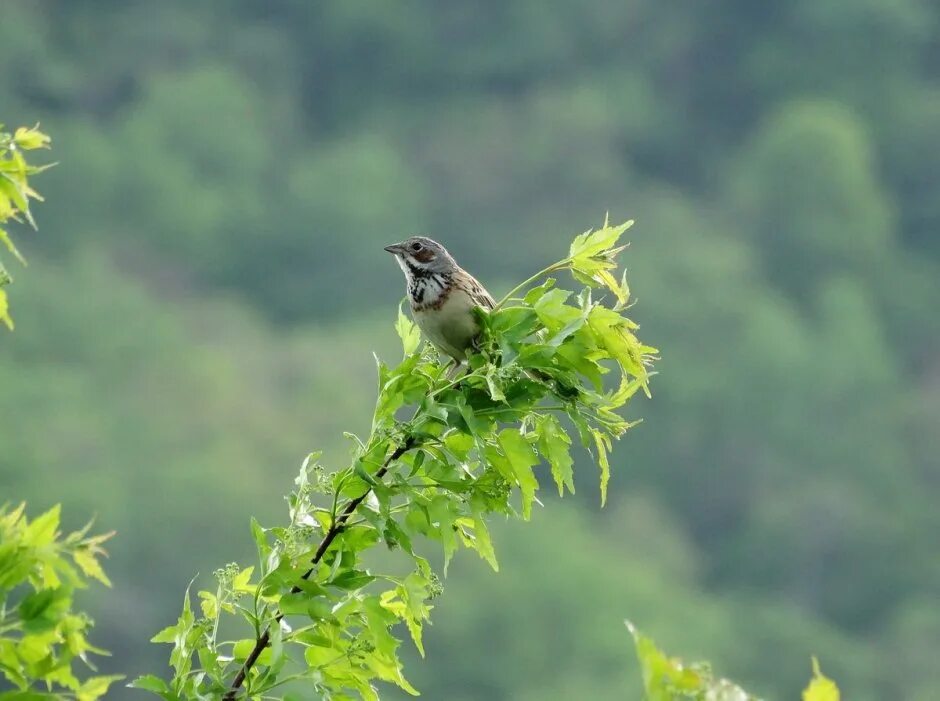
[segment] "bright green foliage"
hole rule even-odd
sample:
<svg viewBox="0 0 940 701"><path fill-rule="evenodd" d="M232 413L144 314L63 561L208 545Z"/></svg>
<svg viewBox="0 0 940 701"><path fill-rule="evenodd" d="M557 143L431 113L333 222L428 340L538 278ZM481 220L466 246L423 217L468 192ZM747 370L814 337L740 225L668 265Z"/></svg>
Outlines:
<svg viewBox="0 0 940 701"><path fill-rule="evenodd" d="M627 626L634 638L636 653L642 668L645 697L646 701L760 701L727 679L715 679L708 663L695 663L687 665L677 658L671 658L661 651L652 640L641 633L628 621Z"/></svg>
<svg viewBox="0 0 940 701"><path fill-rule="evenodd" d="M651 639L643 634L629 620L626 625L634 638L636 653L642 669L645 701L760 701L727 679L715 678L708 663L684 664L681 660L667 656ZM803 701L839 701L839 690L833 681L823 676L819 669L818 661L813 658L814 677L803 694Z"/></svg>
<svg viewBox="0 0 940 701"><path fill-rule="evenodd" d="M404 676L393 628L403 622L417 648L423 655L422 632L442 583L432 568L426 546L441 550L444 570L458 548L473 549L496 570L497 560L486 522L491 514L529 518L537 499L540 474L573 492L569 441L556 417L564 416L602 466L602 497L607 474L606 451L632 425L617 414L637 388L647 389L653 349L640 343L634 334L637 326L619 312L627 301L626 285L611 276L618 241L629 224L585 233L576 240L569 257L518 286L489 313L480 312L483 332L478 353L472 355L466 372L453 378L430 347L419 348L416 327L400 312L396 326L407 354L394 369L378 362L379 392L369 437L356 441L350 465L327 474L314 454L305 461L290 499L290 525L268 529L251 522L259 560L255 567L230 566L217 572L217 590L200 592L201 616L194 612L187 592L179 620L152 640L173 645L170 662L175 673L168 682L150 675L132 684L170 699L216 698L237 687L255 699L295 681L325 699L377 699L374 683L381 680L417 694ZM382 544L403 556L402 573L371 571L366 561L368 551ZM547 273L567 270L589 285L577 294L557 288ZM596 300L591 287L603 287L614 294L614 308Z"/></svg>
<svg viewBox="0 0 940 701"><path fill-rule="evenodd" d="M90 526L61 538L59 531L60 511L58 505L29 522L22 504L14 510L0 506L0 673L15 690L0 694L4 701L31 701L41 699L75 698L79 701L93 701L104 694L119 676L93 676L82 680L75 674L72 663L78 657L94 670L87 657L88 653L107 654L103 650L93 647L85 637L93 622L84 614L72 610L74 590L84 588L91 578L111 586L98 560L105 553L101 546L112 534L88 536Z"/></svg>
<svg viewBox="0 0 940 701"><path fill-rule="evenodd" d="M13 133L4 132L0 123L0 244L21 263L25 265L26 261L17 249L5 227L8 221L26 222L35 229L36 223L30 211L29 199L42 199L38 193L30 187L28 180L30 176L40 173L50 166L37 167L28 164L23 155L23 151L49 147L50 138L36 127L32 128L20 127ZM9 312L6 292L1 288L13 281L0 258L0 322L12 330L14 325Z"/></svg>

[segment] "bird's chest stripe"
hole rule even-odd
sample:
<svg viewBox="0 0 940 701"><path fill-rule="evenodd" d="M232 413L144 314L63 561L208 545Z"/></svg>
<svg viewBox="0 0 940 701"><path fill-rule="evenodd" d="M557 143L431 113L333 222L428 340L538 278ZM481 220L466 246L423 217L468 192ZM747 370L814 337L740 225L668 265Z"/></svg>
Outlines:
<svg viewBox="0 0 940 701"><path fill-rule="evenodd" d="M404 266L409 277L409 279L418 279L427 277L431 274L429 270L415 265L414 263L407 259L404 259Z"/></svg>
<svg viewBox="0 0 940 701"><path fill-rule="evenodd" d="M412 276L409 282L409 296L413 310L439 309L447 299L450 289L450 276L445 273L429 273L425 271L422 276Z"/></svg>

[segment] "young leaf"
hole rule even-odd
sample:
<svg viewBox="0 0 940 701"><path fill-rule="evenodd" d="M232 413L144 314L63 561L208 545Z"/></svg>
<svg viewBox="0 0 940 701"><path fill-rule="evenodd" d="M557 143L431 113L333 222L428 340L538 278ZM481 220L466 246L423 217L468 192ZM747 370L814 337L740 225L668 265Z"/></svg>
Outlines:
<svg viewBox="0 0 940 701"><path fill-rule="evenodd" d="M505 401L506 397L501 388L495 374L495 369L491 369L486 375L487 386L491 399L495 402L500 402Z"/></svg>
<svg viewBox="0 0 940 701"><path fill-rule="evenodd" d="M559 496L563 496L566 486L571 494L575 493L573 478L573 460L570 455L570 448L571 440L561 426L556 417L547 413L538 418L539 449L550 465L553 478L558 488Z"/></svg>
<svg viewBox="0 0 940 701"><path fill-rule="evenodd" d="M76 550L72 553L74 561L80 568L85 575L92 577L110 588L111 583L97 559L94 553L87 548L81 548Z"/></svg>
<svg viewBox="0 0 940 701"><path fill-rule="evenodd" d="M9 313L9 305L7 296L5 291L0 287L0 323L3 323L10 331L14 330L15 326L14 322Z"/></svg>
<svg viewBox="0 0 940 701"><path fill-rule="evenodd" d="M608 456L608 452L611 447L609 438L597 429L591 429L593 434L597 451L598 462L600 466L601 473L600 480L601 503L602 507L606 504L607 488L610 476L610 468Z"/></svg>
<svg viewBox="0 0 940 701"><path fill-rule="evenodd" d="M60 519L60 505L56 505L33 520L27 527L23 535L23 543L28 546L37 547L42 547L51 544L56 535Z"/></svg>
<svg viewBox="0 0 940 701"><path fill-rule="evenodd" d="M802 695L803 701L840 701L840 692L834 681L822 675L817 657L812 657L813 678L808 686L804 691Z"/></svg>
<svg viewBox="0 0 940 701"><path fill-rule="evenodd" d="M524 520L528 520L531 515L531 508L538 486L538 482L533 472L533 467L538 464L538 458L531 446L518 430L506 429L499 434L499 443L512 469L515 479L519 484L522 495L522 511Z"/></svg>
<svg viewBox="0 0 940 701"><path fill-rule="evenodd" d="M708 664L696 664L686 665L681 660L669 657L660 650L651 639L644 635L630 622L626 620L626 624L634 639L636 654L641 666L644 685L644 698L648 701L677 701L687 699L691 701L759 701L737 685L725 679L714 679Z"/></svg>
<svg viewBox="0 0 940 701"><path fill-rule="evenodd" d="M2 228L0 228L0 241L9 251L22 265L26 265L26 261L14 244L8 233Z"/></svg>
<svg viewBox="0 0 940 701"><path fill-rule="evenodd" d="M130 688L148 691L159 694L163 694L169 692L169 688L164 680L152 674L148 674L139 677L126 685Z"/></svg>
<svg viewBox="0 0 940 701"><path fill-rule="evenodd" d="M496 556L484 518L484 512L476 494L471 500L471 507L473 515L474 547L483 559L488 562L494 571L498 572L499 568Z"/></svg>
<svg viewBox="0 0 940 701"><path fill-rule="evenodd" d="M48 148L51 141L50 137L38 129L38 125L32 128L21 127L17 129L14 135L14 140L20 148L27 150L42 148Z"/></svg>
<svg viewBox="0 0 940 701"><path fill-rule="evenodd" d="M398 311L397 321L395 328L402 342L403 348L404 356L409 356L417 350L420 344L421 336L420 331L415 323L409 317L405 315L400 305Z"/></svg>
<svg viewBox="0 0 940 701"><path fill-rule="evenodd" d="M602 229L596 230L589 230L574 238L569 251L569 258L588 258L605 253L614 248L622 234L635 223L632 219L623 224L613 227L606 223Z"/></svg>
<svg viewBox="0 0 940 701"><path fill-rule="evenodd" d="M75 694L78 701L94 701L105 694L108 690L111 684L124 678L123 675L111 675L94 677L87 680L76 690Z"/></svg>

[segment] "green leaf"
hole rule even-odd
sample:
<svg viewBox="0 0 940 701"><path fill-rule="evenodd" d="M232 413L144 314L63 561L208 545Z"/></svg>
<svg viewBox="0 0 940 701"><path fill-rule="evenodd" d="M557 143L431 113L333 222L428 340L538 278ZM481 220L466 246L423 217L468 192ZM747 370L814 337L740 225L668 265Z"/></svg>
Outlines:
<svg viewBox="0 0 940 701"><path fill-rule="evenodd" d="M66 611L71 601L70 591L62 586L52 589L44 589L27 594L19 604L19 616L24 623L32 624L35 629L38 623L44 621L50 625L54 625L56 617Z"/></svg>
<svg viewBox="0 0 940 701"><path fill-rule="evenodd" d="M595 306L591 311L588 318L588 323L599 343L625 371L637 377L645 377L646 373L643 364L639 343L630 330L629 326L619 314L603 307Z"/></svg>
<svg viewBox="0 0 940 701"><path fill-rule="evenodd" d="M573 336L568 338L557 350L556 355L557 360L564 362L565 367L587 378L599 392L603 386L602 374L608 371L597 362L606 356L597 349L592 338L590 344L585 342L585 338L591 334L580 331Z"/></svg>
<svg viewBox="0 0 940 701"><path fill-rule="evenodd" d="M111 675L103 676L93 677L85 681L75 692L78 701L93 701L103 695L107 692L111 684L124 678L123 675Z"/></svg>
<svg viewBox="0 0 940 701"><path fill-rule="evenodd" d="M232 655L235 660L245 660L251 653L258 642L252 638L246 638L236 641L232 648Z"/></svg>
<svg viewBox="0 0 940 701"><path fill-rule="evenodd" d="M493 570L498 572L499 568L492 542L484 518L484 514L481 503L476 493L471 500L471 508L473 516L473 523L474 537L473 539L474 547L483 559L491 566Z"/></svg>
<svg viewBox="0 0 940 701"><path fill-rule="evenodd" d="M22 265L26 265L26 261L17 249L7 231L0 226L0 243L3 243L10 252Z"/></svg>
<svg viewBox="0 0 940 701"><path fill-rule="evenodd" d="M97 559L94 553L87 548L79 548L72 553L75 562L86 576L90 576L99 581L110 588L111 583Z"/></svg>
<svg viewBox="0 0 940 701"><path fill-rule="evenodd" d="M495 402L503 402L506 398L499 384L495 372L495 368L493 368L485 375L487 386L491 399Z"/></svg>
<svg viewBox="0 0 940 701"><path fill-rule="evenodd" d="M569 258L589 258L609 251L614 248L624 232L635 223L632 219L623 224L612 227L605 222L605 226L598 230L590 230L576 237L571 244L569 251Z"/></svg>
<svg viewBox="0 0 940 701"><path fill-rule="evenodd" d="M606 287L616 295L618 301L615 309L619 310L625 306L629 296L629 290L624 279L621 283L609 272L616 267L615 257L624 247L615 247L620 237L634 222L631 221L619 226L611 227L606 221L604 228L597 231L589 231L576 238L570 249L570 264L572 273L576 279L588 285Z"/></svg>
<svg viewBox="0 0 940 701"><path fill-rule="evenodd" d="M669 657L660 650L651 639L644 635L630 622L626 621L627 626L634 639L636 654L641 666L644 685L644 696L647 701L676 701L687 699L691 701L759 701L735 684L725 679L714 679L708 664L698 664L686 665L681 660Z"/></svg>
<svg viewBox="0 0 940 701"><path fill-rule="evenodd" d="M259 558L262 563L265 562L271 550L270 546L267 541L265 530L252 515L250 522L250 527L253 539L255 542Z"/></svg>
<svg viewBox="0 0 940 701"><path fill-rule="evenodd" d="M444 575L447 575L449 564L458 546L455 523L459 514L459 509L456 505L454 497L444 494L438 494L431 501L428 507L428 512L432 521L437 525L437 533L442 543L444 554Z"/></svg>
<svg viewBox="0 0 940 701"><path fill-rule="evenodd" d="M51 544L55 538L60 520L60 505L55 505L49 510L33 520L29 525L24 533L23 540L24 545L36 547L42 547Z"/></svg>
<svg viewBox="0 0 940 701"><path fill-rule="evenodd" d="M16 130L14 136L14 140L20 148L27 150L42 148L48 148L51 141L50 137L38 129L38 125L32 128L21 127Z"/></svg>
<svg viewBox="0 0 940 701"><path fill-rule="evenodd" d="M29 210L27 190L22 184L12 177L5 173L0 172L0 191L9 198L31 226L35 229L36 225L34 220Z"/></svg>
<svg viewBox="0 0 940 701"><path fill-rule="evenodd" d="M812 658L813 677L810 683L803 693L802 696L803 701L840 701L840 693L838 687L833 681L822 674L820 668L817 658Z"/></svg>
<svg viewBox="0 0 940 701"><path fill-rule="evenodd" d="M178 628L177 624L173 626L169 626L163 629L152 637L150 640L151 643L166 643L173 644L176 639Z"/></svg>
<svg viewBox="0 0 940 701"><path fill-rule="evenodd" d="M203 616L207 619L215 619L219 614L219 604L218 597L213 593L206 591L200 591L197 596L201 599L200 604Z"/></svg>
<svg viewBox="0 0 940 701"><path fill-rule="evenodd" d="M328 620L332 618L331 605L327 599L317 593L313 594L304 591L288 593L280 598L280 611L287 615L304 615L313 620Z"/></svg>
<svg viewBox="0 0 940 701"><path fill-rule="evenodd" d="M608 452L610 449L610 439L604 434L596 429L592 429L592 433L594 438L597 451L598 462L601 470L600 482L601 502L602 507L606 504L607 493L607 489L610 476L610 468L608 456Z"/></svg>
<svg viewBox="0 0 940 701"><path fill-rule="evenodd" d="M630 622L626 623L634 638L636 654L641 666L646 698L650 701L670 701L674 691L692 691L701 686L701 679L695 671L682 665L680 661L669 658L660 651L652 640L639 632Z"/></svg>
<svg viewBox="0 0 940 701"><path fill-rule="evenodd" d="M534 310L528 307L509 307L498 310L490 315L489 331L491 336L505 342L512 343L517 343L530 336L538 329L538 318Z"/></svg>
<svg viewBox="0 0 940 701"><path fill-rule="evenodd" d="M173 631L172 641L160 640L154 642L171 642L175 645L170 656L170 665L176 671L175 680L176 686L175 691L179 692L180 686L190 671L192 666L193 643L195 618L192 611L190 597L190 590L192 583L185 590L182 612ZM165 634L172 629L166 629L161 633Z"/></svg>
<svg viewBox="0 0 940 701"><path fill-rule="evenodd" d="M275 681L277 676L288 660L285 654L283 636L283 627L279 624L273 624L270 629L270 640L268 649L264 651L269 653L268 659L265 662L267 669L264 674L266 680Z"/></svg>
<svg viewBox="0 0 940 701"><path fill-rule="evenodd" d="M550 465L553 478L558 488L559 496L563 496L566 486L571 494L575 493L573 478L573 460L570 455L571 440L554 415L543 415L538 420L539 449Z"/></svg>
<svg viewBox="0 0 940 701"><path fill-rule="evenodd" d="M400 304L398 311L397 321L395 327L398 334L402 342L404 354L406 357L412 354L418 349L421 339L420 331L416 324L408 317L404 313Z"/></svg>
<svg viewBox="0 0 940 701"><path fill-rule="evenodd" d="M10 331L14 330L15 326L14 322L9 312L9 302L5 290L0 289L0 323L3 323Z"/></svg>
<svg viewBox="0 0 940 701"><path fill-rule="evenodd" d="M524 302L528 305L533 305L547 292L555 285L556 281L554 278L546 278L542 284L529 290L524 297Z"/></svg>
<svg viewBox="0 0 940 701"><path fill-rule="evenodd" d="M352 569L343 571L328 583L332 586L351 591L364 587L376 579L375 577L364 571Z"/></svg>
<svg viewBox="0 0 940 701"><path fill-rule="evenodd" d="M400 586L391 591L384 592L380 598L383 607L393 613L405 622L413 641L421 656L425 656L422 638L423 622L428 619L431 608L424 601L429 598L430 570L425 561L419 559L419 564L424 564L419 570L408 575Z"/></svg>
<svg viewBox="0 0 940 701"><path fill-rule="evenodd" d="M139 677L128 684L129 688L139 689L153 692L159 694L165 693L169 691L169 687L164 680L151 674L147 674Z"/></svg>
<svg viewBox="0 0 940 701"><path fill-rule="evenodd" d="M254 593L256 589L255 585L249 584L254 571L254 566L250 566L239 571L239 573L232 579L232 590L235 592L250 593Z"/></svg>
<svg viewBox="0 0 940 701"><path fill-rule="evenodd" d="M499 443L511 467L522 494L522 508L523 518L527 520L531 517L531 507L539 485L532 468L538 464L538 458L532 447L526 439L518 430L506 429L499 434Z"/></svg>
<svg viewBox="0 0 940 701"><path fill-rule="evenodd" d="M534 308L539 320L552 332L556 332L582 316L582 310L564 303L572 296L570 291L559 289L553 289L545 294L535 303Z"/></svg>
<svg viewBox="0 0 940 701"><path fill-rule="evenodd" d="M615 409L622 406L642 387L649 397L647 382L644 378L636 378L630 379L626 376L623 376L619 389L607 396L606 408Z"/></svg>

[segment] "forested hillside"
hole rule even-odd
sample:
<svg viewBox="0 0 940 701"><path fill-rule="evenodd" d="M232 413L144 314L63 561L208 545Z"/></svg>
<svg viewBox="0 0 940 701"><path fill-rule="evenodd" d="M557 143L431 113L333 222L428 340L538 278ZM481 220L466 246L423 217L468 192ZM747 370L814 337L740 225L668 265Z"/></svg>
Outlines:
<svg viewBox="0 0 940 701"><path fill-rule="evenodd" d="M645 340L663 350L651 401L635 401L629 418L645 419L613 452L609 505L600 512L593 478L579 483L578 498L536 509L530 529L493 529L504 563L498 576L466 556L455 560L426 638L428 659L410 661L409 678L430 700L614 698L636 686L625 616L683 657L711 658L722 671L770 699L798 698L814 653L851 701L940 699L940 550L940 313L940 5L929 0L796 0L786 3L527 0L471 3L268 0L5 0L0 8L0 122L35 124L53 135L56 166L34 182L49 202L33 208L40 232L15 231L30 264L9 290L17 330L0 329L0 503L26 500L37 510L61 501L76 527L92 515L119 535L109 544L113 593L85 598L98 623L93 639L117 653L102 666L133 674L159 670L165 661L147 639L175 618L186 583L248 552L248 515L274 523L299 462L311 449L324 449L326 464L346 453L342 431L363 429L371 412L375 385L373 356L398 353L391 323L403 292L400 272L381 247L416 232L434 236L495 293L558 258L585 223L636 218L626 263Z"/></svg>

